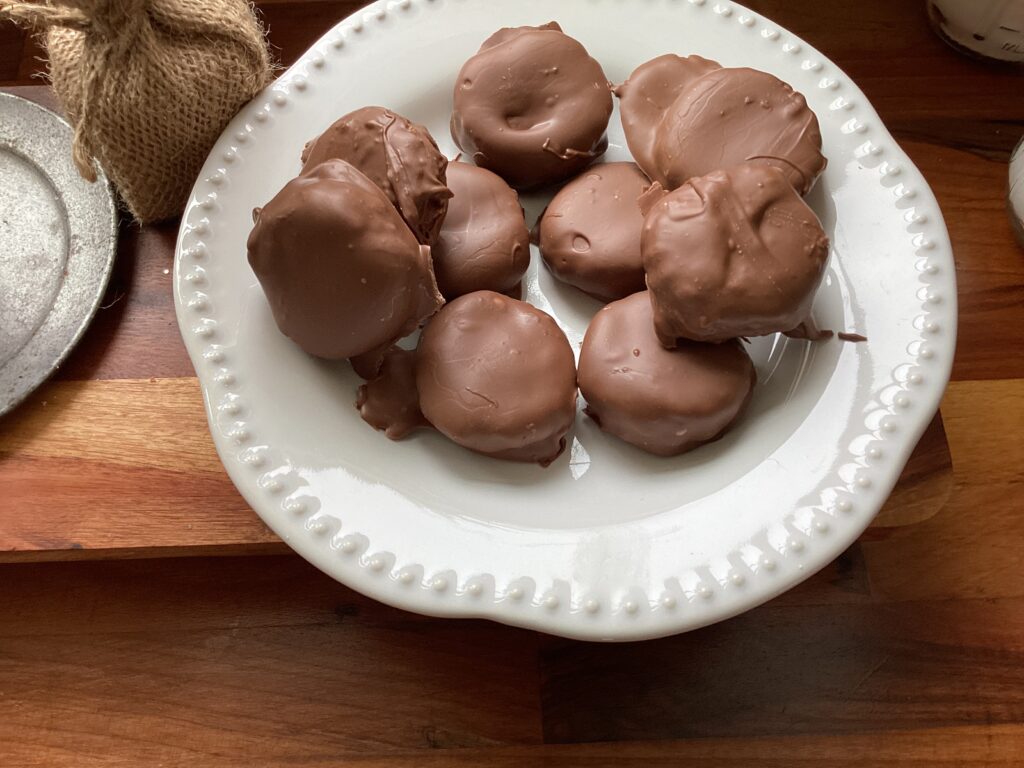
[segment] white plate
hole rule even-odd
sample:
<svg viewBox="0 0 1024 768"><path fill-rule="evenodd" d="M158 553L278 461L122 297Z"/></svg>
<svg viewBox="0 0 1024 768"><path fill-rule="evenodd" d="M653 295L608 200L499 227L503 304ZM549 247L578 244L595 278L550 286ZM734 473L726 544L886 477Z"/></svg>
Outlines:
<svg viewBox="0 0 1024 768"><path fill-rule="evenodd" d="M939 402L951 366L956 330L955 273L947 233L932 192L854 84L824 56L776 25L734 3L693 0L507 0L401 0L377 3L338 25L237 116L217 143L197 183L179 235L174 276L180 328L201 381L215 444L233 481L258 514L300 554L340 581L381 601L426 614L483 617L572 637L615 640L648 638L692 629L751 608L803 580L846 548L875 516ZM809 197L833 242L832 258L814 310L821 325L865 333L867 344L759 339L752 346L761 381L744 423L722 440L676 459L652 458L600 432L581 414L565 454L548 469L485 459L428 432L395 444L363 423L352 405L358 381L345 364L327 365L304 355L278 332L244 254L252 208L267 202L298 169L301 146L346 111L368 104L383 104L427 125L449 156L456 152L447 130L453 81L460 66L497 27L546 22L555 18L602 63L609 78L620 83L636 65L664 52L691 53L770 71L802 91L819 117L829 167ZM552 280L534 255L526 298L554 315L577 347L596 303ZM617 113L611 120L609 161L628 158ZM534 218L545 201L529 197L526 212Z"/></svg>

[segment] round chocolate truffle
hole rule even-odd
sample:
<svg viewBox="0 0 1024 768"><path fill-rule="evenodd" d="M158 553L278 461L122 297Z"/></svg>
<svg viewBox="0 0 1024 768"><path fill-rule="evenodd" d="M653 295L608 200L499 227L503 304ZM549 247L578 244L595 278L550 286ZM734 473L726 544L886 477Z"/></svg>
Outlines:
<svg viewBox="0 0 1024 768"><path fill-rule="evenodd" d="M339 158L350 163L363 173L384 192L421 243L429 244L433 242L443 221L451 193L446 186L446 160L426 128L382 107L371 106L359 109L340 118L318 137L307 144L302 153L303 171L307 170L327 160Z"/></svg>
<svg viewBox="0 0 1024 768"><path fill-rule="evenodd" d="M248 238L248 260L265 293L278 328L307 352L318 357L337 359L353 357L375 350L411 333L443 303L434 281L429 248L420 245L381 190L355 167L341 160L332 160L312 168L288 183L266 206L254 212L255 225Z"/></svg>
<svg viewBox="0 0 1024 768"><path fill-rule="evenodd" d="M500 177L488 170L464 163L453 163L448 166L447 177L453 196L448 206L448 212L432 250L435 273L440 291L448 300L479 290L492 290L502 293L513 291L519 284L530 263L530 238L518 196Z"/></svg>
<svg viewBox="0 0 1024 768"><path fill-rule="evenodd" d="M652 169L648 173L667 188L675 189L689 179L744 162L761 163L778 168L801 194L806 194L825 167L826 161L821 152L822 141L817 118L801 94L773 75L749 68L722 68L705 73L691 83L665 112L655 131Z"/></svg>
<svg viewBox="0 0 1024 768"><path fill-rule="evenodd" d="M447 304L424 329L417 349L416 380L423 415L441 432L462 446L498 458L547 465L561 453L576 412L576 373L573 352L564 334L550 316L531 305L491 291L480 291L463 296Z"/></svg>
<svg viewBox="0 0 1024 768"><path fill-rule="evenodd" d="M672 54L666 54L646 62L634 70L626 82L616 87L614 91L620 100L620 115L628 147L636 162L650 177L655 178L654 143L659 123L681 93L702 75L722 67L717 62L695 55L683 57Z"/></svg>
<svg viewBox="0 0 1024 768"><path fill-rule="evenodd" d="M560 190L552 200L539 222L539 246L545 263L557 278L603 301L611 301L646 289L640 250L640 239L644 218L637 203L641 195L650 185L650 181L634 163L607 163L593 166Z"/></svg>
<svg viewBox="0 0 1024 768"><path fill-rule="evenodd" d="M807 319L826 264L829 242L817 217L778 170L769 166L745 164L692 180L668 195L655 186L642 202L647 212L640 244L654 312L655 329L664 346L672 347L678 338L712 342L789 331Z"/></svg>
<svg viewBox="0 0 1024 768"><path fill-rule="evenodd" d="M451 122L452 137L461 149L470 154L476 164L494 171L515 188L527 189L559 181L577 173L607 149L605 133L613 105L609 84L601 67L578 41L564 34L557 23L552 22L540 27L503 28L484 42L479 51L465 63L458 76L454 94L454 109Z"/></svg>
<svg viewBox="0 0 1024 768"><path fill-rule="evenodd" d="M586 413L605 431L654 455L675 456L718 438L738 419L751 397L756 378L754 366L738 339L719 344L684 342L676 349L664 350L653 331L651 303L645 291L607 305L595 315L585 335L579 362L579 388L587 402Z"/></svg>

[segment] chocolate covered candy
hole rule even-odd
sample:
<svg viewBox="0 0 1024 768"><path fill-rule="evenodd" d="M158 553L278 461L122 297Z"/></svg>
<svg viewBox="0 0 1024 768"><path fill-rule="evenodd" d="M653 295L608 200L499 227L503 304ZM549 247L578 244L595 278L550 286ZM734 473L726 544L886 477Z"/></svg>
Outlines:
<svg viewBox="0 0 1024 768"><path fill-rule="evenodd" d="M450 164L447 171L448 184L454 196L448 203L448 212L432 250L435 273L440 291L448 300L479 290L491 290L502 293L515 292L530 262L530 248L529 233L517 195L500 177L485 169L459 162Z"/></svg>
<svg viewBox="0 0 1024 768"><path fill-rule="evenodd" d="M801 194L806 194L826 166L818 121L801 93L769 73L747 68L721 68L714 62L694 56L685 58L670 55L659 57L639 67L616 91L621 97L622 120L629 146L641 169L668 189L675 189L689 179L744 162L760 163L778 168Z"/></svg>
<svg viewBox="0 0 1024 768"><path fill-rule="evenodd" d="M644 219L638 204L639 197L651 184L635 163L602 163L589 168L559 191L548 206L538 224L539 246L546 265L557 278L603 301L610 301L645 289L644 274L640 251L640 237Z"/></svg>
<svg viewBox="0 0 1024 768"><path fill-rule="evenodd" d="M657 185L646 193L643 203L647 212L640 243L652 305L655 331L665 347L674 346L679 338L712 342L789 331L807 319L826 264L829 242L816 216L777 168L765 165L745 164L691 180L667 195Z"/></svg>
<svg viewBox="0 0 1024 768"><path fill-rule="evenodd" d="M739 340L718 344L683 342L674 350L664 349L653 331L651 301L645 291L607 305L596 314L586 332L579 363L578 379L581 392L587 402L586 413L605 431L652 454L666 457L683 453L720 437L739 417L749 401L756 378L755 368Z"/></svg>
<svg viewBox="0 0 1024 768"><path fill-rule="evenodd" d="M303 170L307 170L327 160L340 159L347 161L363 173L384 192L421 243L430 244L434 241L443 221L451 193L446 186L447 159L443 156L426 128L382 107L372 106L356 110L340 118L319 136L307 144L302 154Z"/></svg>
<svg viewBox="0 0 1024 768"><path fill-rule="evenodd" d="M620 98L620 116L629 149L637 164L655 179L655 139L658 127L665 114L673 105L680 94L702 75L721 68L720 63L695 55L683 57L672 54L667 54L651 60L636 68L626 82L616 87L613 92Z"/></svg>
<svg viewBox="0 0 1024 768"><path fill-rule="evenodd" d="M537 27L502 28L483 43L479 51L464 64L456 81L451 129L454 140L480 166L493 170L515 188L529 189L572 177L607 149L605 134L613 106L610 88L602 68L579 42L563 33L557 22Z"/></svg>
<svg viewBox="0 0 1024 768"><path fill-rule="evenodd" d="M550 316L526 303L489 291L479 291L455 299L433 318L423 331L417 351L416 380L422 414L441 432L463 447L502 459L550 464L562 451L576 412L576 372L573 352L565 336Z"/></svg>
<svg viewBox="0 0 1024 768"><path fill-rule="evenodd" d="M328 359L356 357L380 349L411 333L443 303L434 279L429 248L420 245L382 191L367 177L347 162L334 159L312 168L288 183L268 204L254 212L255 225L248 238L248 260L265 293L279 329L309 354Z"/></svg>

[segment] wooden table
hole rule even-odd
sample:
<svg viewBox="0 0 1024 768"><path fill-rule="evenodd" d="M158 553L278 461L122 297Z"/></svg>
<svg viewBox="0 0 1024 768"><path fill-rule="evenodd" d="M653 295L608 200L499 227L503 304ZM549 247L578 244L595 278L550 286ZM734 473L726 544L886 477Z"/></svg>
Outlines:
<svg viewBox="0 0 1024 768"><path fill-rule="evenodd" d="M489 766L552 765L664 765L711 766L1020 765L1024 752L1024 356L1013 334L1024 325L1024 252L1014 242L1005 213L1006 159L1024 129L1024 79L1019 71L959 57L931 35L917 1L765 0L748 3L825 51L859 84L931 183L944 210L956 253L961 307L959 352L943 407L877 524L824 572L770 604L717 626L661 641L613 646L566 641L483 622L428 619L381 606L331 581L285 549L244 504L220 467L207 432L198 390L173 317L170 270L176 226L122 227L119 260L103 309L67 365L0 427L0 766L396 764ZM261 2L273 44L285 65L359 2ZM45 101L45 88L25 89L40 66L38 49L17 30L0 24L0 86Z"/></svg>

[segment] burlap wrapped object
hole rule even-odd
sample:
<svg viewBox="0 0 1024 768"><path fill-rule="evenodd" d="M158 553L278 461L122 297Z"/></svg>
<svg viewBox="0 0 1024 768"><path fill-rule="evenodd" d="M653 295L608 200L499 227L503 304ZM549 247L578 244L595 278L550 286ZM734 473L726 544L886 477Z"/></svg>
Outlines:
<svg viewBox="0 0 1024 768"><path fill-rule="evenodd" d="M84 178L95 180L93 161L98 162L113 182L130 212L143 224L179 215L209 150L236 111L268 83L272 71L262 28L246 0L83 0L43 4L0 1L0 14L44 32L52 84L75 130L73 152L76 165Z"/></svg>

